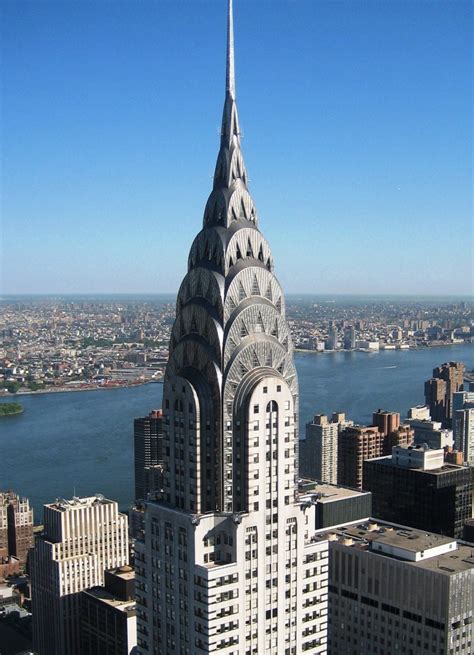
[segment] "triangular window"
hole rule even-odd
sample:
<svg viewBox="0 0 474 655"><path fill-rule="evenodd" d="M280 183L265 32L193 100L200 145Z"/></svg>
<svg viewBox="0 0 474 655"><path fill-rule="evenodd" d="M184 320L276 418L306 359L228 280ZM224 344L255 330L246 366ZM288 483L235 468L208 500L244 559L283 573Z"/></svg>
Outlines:
<svg viewBox="0 0 474 655"><path fill-rule="evenodd" d="M253 252L250 240L250 238L249 237L247 245L247 249L246 256L249 257L253 257Z"/></svg>
<svg viewBox="0 0 474 655"><path fill-rule="evenodd" d="M266 298L271 301L272 301L273 296L272 295L271 281L270 283L269 281L265 295Z"/></svg>
<svg viewBox="0 0 474 655"><path fill-rule="evenodd" d="M242 197L241 204L242 214L244 218L247 218L247 213L244 201L244 200Z"/></svg>
<svg viewBox="0 0 474 655"><path fill-rule="evenodd" d="M252 295L260 295L260 287L259 289L258 281L256 275L254 275L252 287L252 292L251 290Z"/></svg>

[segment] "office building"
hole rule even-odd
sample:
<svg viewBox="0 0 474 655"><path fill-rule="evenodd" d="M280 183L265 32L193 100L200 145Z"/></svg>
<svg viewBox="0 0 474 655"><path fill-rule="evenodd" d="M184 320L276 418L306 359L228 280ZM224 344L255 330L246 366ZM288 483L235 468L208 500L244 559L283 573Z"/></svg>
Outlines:
<svg viewBox="0 0 474 655"><path fill-rule="evenodd" d="M466 463L464 461L464 456L462 452L463 451L459 451L451 449L445 449L445 462L448 463L455 464L461 466Z"/></svg>
<svg viewBox="0 0 474 655"><path fill-rule="evenodd" d="M425 400L430 409L431 418L436 421L440 421L444 427L451 427L451 423L453 412L453 394L463 390L464 368L464 364L456 362L449 362L441 365L433 370L433 377L425 383Z"/></svg>
<svg viewBox="0 0 474 655"><path fill-rule="evenodd" d="M2 495L0 495L0 557L8 557L8 522L7 505L1 501Z"/></svg>
<svg viewBox="0 0 474 655"><path fill-rule="evenodd" d="M161 410L154 410L147 416L134 419L134 454L135 476L135 500L145 500L150 492L151 484L155 484L156 466L161 466L163 459L163 415Z"/></svg>
<svg viewBox="0 0 474 655"><path fill-rule="evenodd" d="M379 432L383 434L385 438L384 441L383 454L390 454L393 446L400 445L410 445L413 441L414 435L414 431L408 423L400 424L400 414L396 412L391 412L380 409L373 413L373 418L372 425L378 428Z"/></svg>
<svg viewBox="0 0 474 655"><path fill-rule="evenodd" d="M474 467L474 407L468 408L456 410L453 417L454 439L456 449L463 453L464 459L469 466Z"/></svg>
<svg viewBox="0 0 474 655"><path fill-rule="evenodd" d="M460 391L453 393L453 401L452 405L453 411L453 415L458 409L473 408L474 406L474 391L471 389L463 391ZM474 383L469 383L470 388Z"/></svg>
<svg viewBox="0 0 474 655"><path fill-rule="evenodd" d="M474 391L462 391L453 393L453 423L454 443L456 448L463 453L464 459L469 466L474 467Z"/></svg>
<svg viewBox="0 0 474 655"><path fill-rule="evenodd" d="M96 586L81 592L80 597L80 621L81 655L133 655L136 651L137 639L136 620L134 571L131 566L126 565L111 571L104 571L104 586Z"/></svg>
<svg viewBox="0 0 474 655"><path fill-rule="evenodd" d="M463 539L469 543L474 544L474 518L470 518L465 521L464 528Z"/></svg>
<svg viewBox="0 0 474 655"><path fill-rule="evenodd" d="M432 450L424 447L414 446L404 447L393 447L392 456L381 457L364 462L364 488L373 493L373 513L375 517L416 528L454 537L461 538L465 520L471 516L472 504L472 481L471 468L464 466L458 466L444 462L444 449Z"/></svg>
<svg viewBox="0 0 474 655"><path fill-rule="evenodd" d="M474 563L472 548L451 538L386 522L368 521L349 524L319 532L318 537L324 540L329 539L329 655L458 655L472 655L474 640Z"/></svg>
<svg viewBox="0 0 474 655"><path fill-rule="evenodd" d="M382 434L387 435L391 433L396 431L400 426L400 414L396 412L391 412L379 409L373 413L372 425L376 426Z"/></svg>
<svg viewBox="0 0 474 655"><path fill-rule="evenodd" d="M44 534L36 540L31 559L31 572L34 645L41 655L80 655L80 591L104 584L104 570L128 565L128 532L127 517L119 513L117 503L98 495L90 497L61 500L44 506Z"/></svg>
<svg viewBox="0 0 474 655"><path fill-rule="evenodd" d="M330 324L328 331L328 337L326 341L325 346L326 350L335 350L338 346L338 334L336 326L334 324Z"/></svg>
<svg viewBox="0 0 474 655"><path fill-rule="evenodd" d="M351 350L355 349L356 345L356 332L354 326L347 326L344 331L344 349Z"/></svg>
<svg viewBox="0 0 474 655"><path fill-rule="evenodd" d="M429 415L435 420L441 422L444 426L446 423L447 410L446 406L447 384L443 379L431 378L425 382L424 388L426 404L429 408Z"/></svg>
<svg viewBox="0 0 474 655"><path fill-rule="evenodd" d="M315 525L315 505L311 500L299 501L297 485L298 386L290 332L286 321L284 296L275 275L271 249L260 231L255 206L247 188L247 175L240 146L240 133L235 96L233 18L229 1L226 90L221 135L213 188L204 212L204 226L191 247L188 270L179 291L163 391L164 439L164 474L163 497L146 503L144 540L135 542L138 652L165 655L200 655L209 653L285 655L326 653L327 615L327 542L313 540L311 526Z"/></svg>
<svg viewBox="0 0 474 655"><path fill-rule="evenodd" d="M344 413L334 413L330 419L325 415L315 415L312 422L306 424L306 439L299 444L300 454L300 461L299 472L300 476L307 477L333 484L337 484L338 450L338 435L343 428L354 425L352 421L346 420Z"/></svg>
<svg viewBox="0 0 474 655"><path fill-rule="evenodd" d="M312 527L317 530L328 527L359 520L368 519L372 514L372 494L345 487L302 479L299 484L300 498L303 502L309 500L315 504L315 523Z"/></svg>
<svg viewBox="0 0 474 655"><path fill-rule="evenodd" d="M339 434L338 447L338 484L356 489L362 489L363 475L363 460L379 457L384 453L385 441L385 435L379 431L378 427L372 426L354 426L343 429Z"/></svg>
<svg viewBox="0 0 474 655"><path fill-rule="evenodd" d="M13 491L0 492L0 557L11 557L15 557L22 566L26 564L29 550L33 547L34 542L33 531L33 511L29 504L29 500L20 496Z"/></svg>
<svg viewBox="0 0 474 655"><path fill-rule="evenodd" d="M404 424L400 424L400 414L393 412L388 412L380 409L373 413L373 426L360 426L344 427L340 430L338 442L338 484L358 489L363 489L363 461L378 457L391 453L393 446L412 444L414 432L411 426Z"/></svg>
<svg viewBox="0 0 474 655"><path fill-rule="evenodd" d="M409 420L421 420L419 421L427 420L431 420L430 411L428 406L424 405L418 405L408 409L407 418Z"/></svg>
<svg viewBox="0 0 474 655"><path fill-rule="evenodd" d="M407 418L406 423L414 430L414 435L413 444L422 446L424 444L428 445L430 449L437 449L442 448L448 451L454 447L453 431L449 429L443 428L441 422L435 421L428 419L421 419Z"/></svg>
<svg viewBox="0 0 474 655"><path fill-rule="evenodd" d="M402 446L408 446L412 444L414 439L414 430L411 425L405 424L400 424L397 429L389 433L385 437L384 450L384 454L390 454L393 447L401 445Z"/></svg>

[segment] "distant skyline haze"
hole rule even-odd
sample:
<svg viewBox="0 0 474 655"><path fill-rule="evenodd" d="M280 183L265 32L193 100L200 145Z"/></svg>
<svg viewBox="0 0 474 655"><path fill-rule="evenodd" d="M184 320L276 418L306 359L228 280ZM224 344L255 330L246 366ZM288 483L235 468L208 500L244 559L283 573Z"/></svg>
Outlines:
<svg viewBox="0 0 474 655"><path fill-rule="evenodd" d="M339 2L235 0L237 91L245 159L262 229L271 243L280 281L286 293L337 294L401 294L468 295L472 293L472 3L344 1ZM174 293L183 277L192 240L202 222L205 203L212 185L224 92L225 0L117 2L19 2L2 2L2 178L1 293Z"/></svg>

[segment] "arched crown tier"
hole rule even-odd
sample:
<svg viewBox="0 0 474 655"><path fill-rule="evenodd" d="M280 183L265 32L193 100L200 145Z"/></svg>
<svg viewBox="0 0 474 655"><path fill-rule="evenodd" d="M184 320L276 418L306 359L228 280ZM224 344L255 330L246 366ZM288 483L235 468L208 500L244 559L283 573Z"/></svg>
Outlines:
<svg viewBox="0 0 474 655"><path fill-rule="evenodd" d="M234 221L241 220L245 220L257 225L257 213L255 205L247 189L242 180L234 179L228 187L214 190L210 195L205 208L203 223L204 227L216 225L222 226L226 228L230 227Z"/></svg>

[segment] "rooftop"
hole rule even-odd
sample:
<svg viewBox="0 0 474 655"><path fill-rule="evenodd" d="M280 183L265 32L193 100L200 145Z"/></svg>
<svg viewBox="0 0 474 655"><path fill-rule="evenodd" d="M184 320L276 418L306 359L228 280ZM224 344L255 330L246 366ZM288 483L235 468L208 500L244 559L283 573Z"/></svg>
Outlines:
<svg viewBox="0 0 474 655"><path fill-rule="evenodd" d="M338 500L370 494L371 492L358 490L350 488L316 481L309 479L301 479L298 486L299 492L299 501L310 500L316 500L321 503L326 503Z"/></svg>
<svg viewBox="0 0 474 655"><path fill-rule="evenodd" d="M110 504L114 502L108 499L107 499L102 494L98 494L88 497L77 497L75 496L70 500L62 498L57 498L55 502L50 504L46 504L45 507L56 510L64 511L100 505Z"/></svg>
<svg viewBox="0 0 474 655"><path fill-rule="evenodd" d="M469 467L447 463L445 462L442 467L435 469L408 468L400 465L397 467L412 471L414 473L436 475L441 475L461 470L469 470ZM387 466L397 466L392 460L392 456L390 455L364 460L367 462L375 462Z"/></svg>
<svg viewBox="0 0 474 655"><path fill-rule="evenodd" d="M459 543L453 538L387 522L376 521L371 519L370 521L359 521L334 528L324 529L317 532L313 539L320 541L338 542L344 546L369 551L375 556L381 556L404 561L408 564L439 573L449 575L464 571L474 570L474 548L464 543Z"/></svg>
<svg viewBox="0 0 474 655"><path fill-rule="evenodd" d="M128 614L134 615L136 611L136 603L135 599L129 600L125 600L118 598L103 587L98 586L85 590L83 593L87 594L95 598L101 602L120 611L125 612Z"/></svg>
<svg viewBox="0 0 474 655"><path fill-rule="evenodd" d="M135 571L133 567L128 565L124 565L124 566L114 569L110 571L114 576L119 577L124 580L135 580Z"/></svg>

